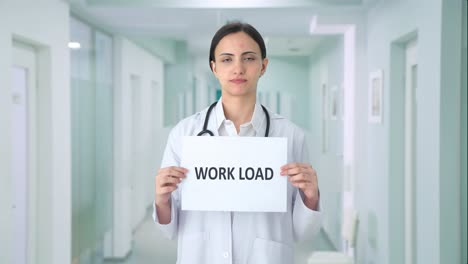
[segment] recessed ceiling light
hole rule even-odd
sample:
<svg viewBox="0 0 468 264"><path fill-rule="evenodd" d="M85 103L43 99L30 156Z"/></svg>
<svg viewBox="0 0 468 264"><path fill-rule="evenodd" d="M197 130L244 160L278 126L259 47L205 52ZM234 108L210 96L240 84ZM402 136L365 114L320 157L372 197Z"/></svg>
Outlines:
<svg viewBox="0 0 468 264"><path fill-rule="evenodd" d="M80 49L81 46L79 42L69 42L68 45L69 48L72 49Z"/></svg>

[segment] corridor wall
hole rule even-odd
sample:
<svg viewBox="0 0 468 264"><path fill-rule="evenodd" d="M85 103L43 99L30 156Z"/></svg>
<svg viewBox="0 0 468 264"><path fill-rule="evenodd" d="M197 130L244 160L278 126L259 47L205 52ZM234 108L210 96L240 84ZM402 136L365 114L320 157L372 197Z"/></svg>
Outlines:
<svg viewBox="0 0 468 264"><path fill-rule="evenodd" d="M113 203L113 119L113 43L112 36L97 29L74 17L70 18L70 41L80 43L80 49L70 49L71 57L71 110L72 162L72 260L78 262L91 262L93 257L101 255L104 236L112 229Z"/></svg>
<svg viewBox="0 0 468 264"><path fill-rule="evenodd" d="M305 129L309 129L311 126L310 121L305 113L309 113L309 107L308 100L309 96L308 85L308 74L309 62L307 56L273 56L269 58L269 63L265 74L259 79L257 92L263 94L268 94L270 101L275 99L275 97L278 92L282 99L290 97L291 102L291 116L285 116L291 121ZM270 109L274 112L278 111L275 109Z"/></svg>
<svg viewBox="0 0 468 264"><path fill-rule="evenodd" d="M212 72L208 63L208 55L204 53L202 54L197 53L191 57L192 67L194 75L194 82L193 86L195 93L196 98L194 108L196 112L200 111L207 107L216 100L216 89L220 86L218 81Z"/></svg>
<svg viewBox="0 0 468 264"><path fill-rule="evenodd" d="M332 244L336 250L341 250L341 244L342 206L343 188L343 116L341 111L343 106L343 89L342 85L343 81L343 52L344 50L342 38L331 36L324 40L316 51L314 55L309 58L310 67L309 70L309 91L308 104L310 108L307 117L310 124L309 150L312 163L318 173L319 184L321 192L321 205L323 209L323 228ZM337 107L336 118L332 114L332 106L335 101Z"/></svg>
<svg viewBox="0 0 468 264"><path fill-rule="evenodd" d="M115 65L114 71L115 75L114 108L114 175L113 198L114 203L113 230L106 241L105 250L105 257L118 258L123 258L131 252L132 232L144 218L147 210L154 200L154 180L161 157L167 135L167 130L162 129L163 125L164 69L162 60L154 56L122 37L116 36L114 49Z"/></svg>
<svg viewBox="0 0 468 264"><path fill-rule="evenodd" d="M70 119L69 51L67 45L69 37L69 8L67 2L56 0L42 2L28 1L26 6L24 1L5 0L0 2L0 73L0 132L0 212L0 263L14 263L13 254L13 239L12 200L13 194L11 168L10 164L11 158L11 122L10 117L11 113L10 74L12 54L12 41L16 40L29 45L35 48L38 61L37 73L38 79L37 89L38 99L37 117L39 121L37 129L38 133L38 168L36 174L38 178L36 204L30 206L35 206L38 212L37 219L29 219L36 224L37 235L36 240L33 244L36 248L28 248L36 256L33 263L43 263L58 264L69 263L71 258L70 249L71 196L70 191L71 180L70 133Z"/></svg>
<svg viewBox="0 0 468 264"><path fill-rule="evenodd" d="M461 71L461 88L460 101L461 109L460 122L461 126L460 141L460 163L461 167L460 171L461 181L460 185L461 191L461 222L462 226L461 231L461 235L462 263L468 263L468 250L463 250L468 248L467 241L468 237L467 228L468 221L467 216L468 211L467 206L468 176L467 169L468 165L467 160L467 152L468 148L467 141L467 123L468 119L467 114L468 98L467 89L468 91L467 78L467 55L468 57L467 48L468 44L467 37L467 19L468 5L467 1L463 1L462 12L462 54L461 58L462 60Z"/></svg>
<svg viewBox="0 0 468 264"><path fill-rule="evenodd" d="M193 113L193 109L185 109L186 105L184 104L180 105L179 97L183 96L185 92L189 90L192 86L193 76L190 59L188 55L186 43L179 42L174 46L177 51L176 61L164 64L164 79L166 80L164 98L164 126L169 127L174 126L181 119ZM183 109L181 114L179 109Z"/></svg>
<svg viewBox="0 0 468 264"><path fill-rule="evenodd" d="M401 225L395 225L393 205L403 194L403 190L391 190L392 181L402 176L388 173L394 164L390 163L390 135L395 132L388 122L397 109L390 108L391 92L401 88L401 80L390 79L392 59L390 52L391 44L409 35L417 36L418 44L418 88L416 92L417 104L416 167L415 212L416 218L415 229L415 263L460 263L460 218L459 177L458 171L460 158L456 146L459 139L458 117L460 113L457 105L453 103L459 95L459 72L455 66L449 66L447 61L460 60L459 42L450 32L459 32L461 23L457 25L461 14L454 14L455 10L461 10L461 1L416 1L380 2L368 13L367 28L368 72L381 68L384 72L383 85L383 124L369 124L361 129L367 129L367 174L359 176L362 182L366 182L367 192L368 204L362 209L364 216L373 224L367 223L367 236L359 246L357 254L358 262L391 263L402 263L404 254L401 242L394 238L394 234L403 230ZM357 115L368 115L364 111Z"/></svg>

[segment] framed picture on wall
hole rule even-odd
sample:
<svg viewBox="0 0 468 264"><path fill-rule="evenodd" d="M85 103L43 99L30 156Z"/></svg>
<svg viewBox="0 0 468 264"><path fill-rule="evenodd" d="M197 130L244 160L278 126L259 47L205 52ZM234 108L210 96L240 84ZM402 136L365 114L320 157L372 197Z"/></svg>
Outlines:
<svg viewBox="0 0 468 264"><path fill-rule="evenodd" d="M383 109L383 71L380 69L370 73L369 78L369 82L368 105L368 119L369 123L382 123Z"/></svg>

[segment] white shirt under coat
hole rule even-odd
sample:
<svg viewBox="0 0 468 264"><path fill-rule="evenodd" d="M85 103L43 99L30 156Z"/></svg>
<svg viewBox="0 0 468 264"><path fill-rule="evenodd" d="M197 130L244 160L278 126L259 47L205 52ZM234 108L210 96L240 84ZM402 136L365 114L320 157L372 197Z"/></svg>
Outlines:
<svg viewBox="0 0 468 264"><path fill-rule="evenodd" d="M177 264L294 264L294 242L306 237L310 238L320 231L322 218L321 212L312 210L305 206L297 188L291 185L288 180L287 202L287 212L283 213L182 211L180 207L180 193L178 189L172 193L171 202L171 223L164 225L159 223L156 210L153 211L153 217L156 224L170 240L177 237L178 245ZM222 104L220 99L210 117L208 128L217 136L264 136L266 127L266 117L259 103L256 104L251 122L241 125L238 135L233 122L225 118ZM180 166L182 136L195 136L203 129L203 125L208 108L179 122L170 132L161 167ZM288 149L287 162L308 162L307 147L302 130L283 117L269 111L271 121L269 137L286 137L288 141Z"/></svg>

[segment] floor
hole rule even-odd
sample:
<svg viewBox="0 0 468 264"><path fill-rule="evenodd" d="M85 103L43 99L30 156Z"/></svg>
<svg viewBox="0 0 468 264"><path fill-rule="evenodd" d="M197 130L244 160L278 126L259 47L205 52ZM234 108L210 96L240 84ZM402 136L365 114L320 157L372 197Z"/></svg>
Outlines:
<svg viewBox="0 0 468 264"><path fill-rule="evenodd" d="M151 212L149 212L134 234L133 249L131 253L125 261L104 261L103 264L176 264L176 254L177 250L176 246L176 242L165 238L158 228L157 228L152 219Z"/></svg>
<svg viewBox="0 0 468 264"><path fill-rule="evenodd" d="M150 211L147 216L136 231L134 235L133 249L128 258L122 261L115 261L115 260L101 262L104 264L176 264L176 242L166 239L159 230L153 223ZM313 244L311 240L295 245L295 264L305 264L309 255L312 250L325 250L329 247L327 242L322 236L318 236L318 238Z"/></svg>

